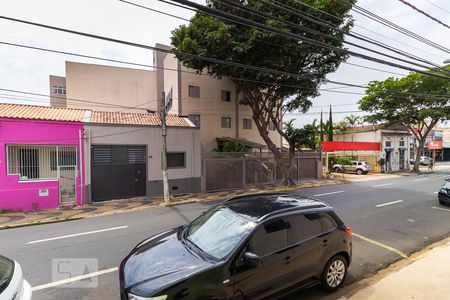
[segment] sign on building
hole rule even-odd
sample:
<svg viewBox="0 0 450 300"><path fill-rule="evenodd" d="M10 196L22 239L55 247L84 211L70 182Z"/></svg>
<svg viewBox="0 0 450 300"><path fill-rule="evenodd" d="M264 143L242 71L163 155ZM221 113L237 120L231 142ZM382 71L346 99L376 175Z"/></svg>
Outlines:
<svg viewBox="0 0 450 300"><path fill-rule="evenodd" d="M431 150L438 150L442 149L442 141L432 141L428 143L428 149Z"/></svg>

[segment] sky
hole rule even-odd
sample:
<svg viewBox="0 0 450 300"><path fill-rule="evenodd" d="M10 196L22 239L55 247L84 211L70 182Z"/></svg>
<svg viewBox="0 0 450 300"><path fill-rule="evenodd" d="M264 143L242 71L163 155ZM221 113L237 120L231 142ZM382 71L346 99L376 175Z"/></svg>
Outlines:
<svg viewBox="0 0 450 300"><path fill-rule="evenodd" d="M31 21L82 31L148 45L157 43L170 44L171 31L187 22L126 4L118 0L87 0L67 1L45 0L36 1L26 0L0 0L1 15ZM144 64L152 64L152 52L150 51L98 40L62 33L4 20L0 20L0 42L24 44L31 46L95 56ZM49 95L49 75L65 76L65 61L105 64L125 67L128 65L108 63L96 60L19 48L0 44L0 89L18 90ZM435 42L450 48L450 30L419 13L397 0L360 0L357 4L362 7ZM399 33L368 19L352 11L355 22L354 31L426 59L442 66L444 60L450 59L450 55ZM296 126L300 127L320 117L320 111L324 109L324 119L328 118L329 104L333 106L333 121L338 121L351 114L361 114L356 103L363 96L328 92L322 92L320 97L313 99L313 107L305 114L292 114L286 116L286 120L295 119ZM390 76L400 76L362 68L343 63L336 72L327 77L331 80L364 85L373 80L383 80ZM450 0L409 0L409 2L444 22L450 19ZM155 0L128 0L130 1L185 18L191 17L193 13ZM14 94L0 90L0 102L8 102L47 105L49 98ZM363 60L358 58L350 57L347 62L407 75L407 71ZM322 88L361 93L365 90L358 88L344 88L336 85L328 84ZM362 53L370 53L350 46L349 49ZM198 3L204 4L204 0L193 0Z"/></svg>

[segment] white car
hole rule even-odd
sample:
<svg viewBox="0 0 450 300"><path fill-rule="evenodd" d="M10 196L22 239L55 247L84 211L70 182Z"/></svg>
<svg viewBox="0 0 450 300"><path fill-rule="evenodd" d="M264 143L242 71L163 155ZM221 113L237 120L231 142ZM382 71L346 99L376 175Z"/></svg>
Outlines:
<svg viewBox="0 0 450 300"><path fill-rule="evenodd" d="M0 255L0 299L5 300L30 300L32 297L32 290L30 284L24 279L22 270L21 266L17 262Z"/></svg>
<svg viewBox="0 0 450 300"><path fill-rule="evenodd" d="M337 164L333 165L333 168L334 172L338 173L347 172L355 172L359 175L366 174L371 171L371 165L365 161L352 161L352 165L347 165Z"/></svg>

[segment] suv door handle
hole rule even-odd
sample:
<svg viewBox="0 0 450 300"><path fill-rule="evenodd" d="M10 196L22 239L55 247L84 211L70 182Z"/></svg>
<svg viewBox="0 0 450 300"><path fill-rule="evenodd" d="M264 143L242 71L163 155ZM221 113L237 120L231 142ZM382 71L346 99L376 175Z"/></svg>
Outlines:
<svg viewBox="0 0 450 300"><path fill-rule="evenodd" d="M322 245L324 247L326 247L328 244L328 240L324 239L326 240L323 240Z"/></svg>
<svg viewBox="0 0 450 300"><path fill-rule="evenodd" d="M286 265L290 263L292 259L290 256L286 256L288 257L285 257L284 262Z"/></svg>

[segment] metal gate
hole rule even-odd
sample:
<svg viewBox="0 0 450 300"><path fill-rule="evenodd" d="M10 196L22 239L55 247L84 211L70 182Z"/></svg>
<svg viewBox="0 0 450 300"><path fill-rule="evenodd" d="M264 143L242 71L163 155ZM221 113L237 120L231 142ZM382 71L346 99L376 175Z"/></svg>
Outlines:
<svg viewBox="0 0 450 300"><path fill-rule="evenodd" d="M146 171L146 150L145 146L116 145L94 145L92 149L92 173L91 171L92 197L92 201L103 201L107 200L140 197L146 195L146 182L147 178Z"/></svg>
<svg viewBox="0 0 450 300"><path fill-rule="evenodd" d="M74 204L76 201L76 183L77 173L76 164L71 166L58 166L59 180L60 204L61 206Z"/></svg>

